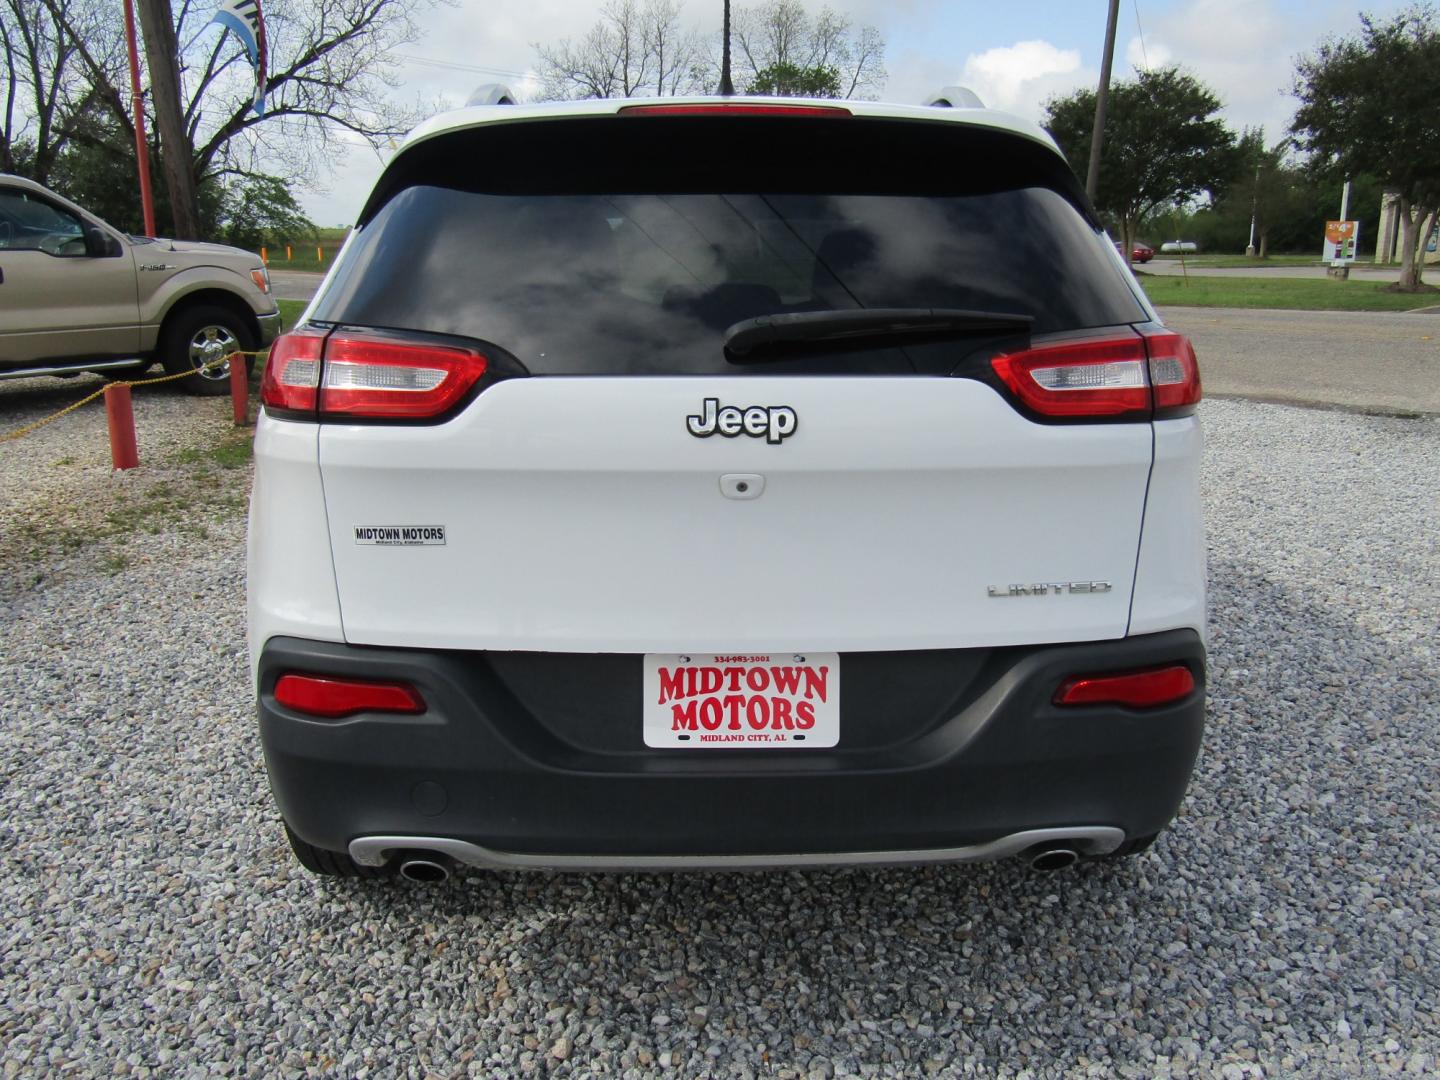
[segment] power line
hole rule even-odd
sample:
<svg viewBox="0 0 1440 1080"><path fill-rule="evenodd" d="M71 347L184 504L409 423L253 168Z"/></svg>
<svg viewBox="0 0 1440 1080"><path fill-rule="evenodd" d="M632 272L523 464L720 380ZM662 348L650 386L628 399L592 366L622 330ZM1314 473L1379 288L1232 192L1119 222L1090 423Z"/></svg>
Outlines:
<svg viewBox="0 0 1440 1080"><path fill-rule="evenodd" d="M1145 39L1138 6L1138 0L1133 0L1138 35L1142 49L1142 55L1145 71L1150 72L1150 63L1148 59L1148 51L1145 44Z"/></svg>
<svg viewBox="0 0 1440 1080"><path fill-rule="evenodd" d="M491 75L496 75L519 79L527 78L527 73L485 66L466 64L458 62L405 54L395 54L395 59L437 68Z"/></svg>

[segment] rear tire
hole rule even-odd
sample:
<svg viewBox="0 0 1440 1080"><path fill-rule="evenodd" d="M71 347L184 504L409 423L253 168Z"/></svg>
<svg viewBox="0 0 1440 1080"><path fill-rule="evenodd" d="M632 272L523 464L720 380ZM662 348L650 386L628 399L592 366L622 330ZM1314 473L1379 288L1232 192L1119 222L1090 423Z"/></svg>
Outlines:
<svg viewBox="0 0 1440 1080"><path fill-rule="evenodd" d="M319 876L343 878L380 879L392 876L391 868L365 866L357 863L345 853L331 851L313 846L300 839L286 822L284 826L287 839L295 857L306 870Z"/></svg>
<svg viewBox="0 0 1440 1080"><path fill-rule="evenodd" d="M224 307L203 305L183 309L173 314L165 323L159 345L160 359L167 374L178 375L193 371L192 377L179 380L180 389L198 396L221 396L229 393L229 363L222 363L201 372L197 369L232 352L254 350L254 343L250 330L241 317ZM246 357L247 370L253 367L253 358Z"/></svg>

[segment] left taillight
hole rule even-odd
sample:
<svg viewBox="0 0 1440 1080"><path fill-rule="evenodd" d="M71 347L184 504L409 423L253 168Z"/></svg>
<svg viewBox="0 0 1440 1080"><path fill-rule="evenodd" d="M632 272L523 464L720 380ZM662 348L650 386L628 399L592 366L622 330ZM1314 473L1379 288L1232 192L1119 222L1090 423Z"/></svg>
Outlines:
<svg viewBox="0 0 1440 1080"><path fill-rule="evenodd" d="M1159 331L1046 345L993 358L992 369L1023 406L1041 416L1065 419L1160 419L1187 414L1201 398L1198 364L1189 341L1177 333Z"/></svg>
<svg viewBox="0 0 1440 1080"><path fill-rule="evenodd" d="M273 346L262 387L262 400L272 414L292 419L424 421L443 416L464 399L487 370L487 358L473 349L345 331L327 332L304 330L282 336Z"/></svg>
<svg viewBox="0 0 1440 1080"><path fill-rule="evenodd" d="M291 710L327 719L337 719L365 712L376 713L418 714L425 711L426 705L418 690L408 683L351 679L302 673L287 673L278 679L274 692L275 702Z"/></svg>
<svg viewBox="0 0 1440 1080"><path fill-rule="evenodd" d="M336 332L327 342L320 390L319 417L430 420L447 412L472 389L487 369L487 358L473 350L450 346L394 340Z"/></svg>
<svg viewBox="0 0 1440 1080"><path fill-rule="evenodd" d="M326 332L301 329L281 335L270 347L261 386L261 400L269 414L292 419L315 419L321 368Z"/></svg>

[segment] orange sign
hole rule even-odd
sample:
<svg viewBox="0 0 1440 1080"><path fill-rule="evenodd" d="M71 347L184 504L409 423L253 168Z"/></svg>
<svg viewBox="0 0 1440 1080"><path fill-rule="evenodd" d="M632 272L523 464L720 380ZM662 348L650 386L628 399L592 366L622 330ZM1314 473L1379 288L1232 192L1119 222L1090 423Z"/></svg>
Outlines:
<svg viewBox="0 0 1440 1080"><path fill-rule="evenodd" d="M1334 264L1348 263L1355 261L1359 227L1359 221L1327 221L1325 227L1325 242L1322 255L1323 260Z"/></svg>
<svg viewBox="0 0 1440 1080"><path fill-rule="evenodd" d="M1358 225L1357 221L1327 221L1325 227L1325 238L1328 243L1338 246L1345 242L1354 238Z"/></svg>

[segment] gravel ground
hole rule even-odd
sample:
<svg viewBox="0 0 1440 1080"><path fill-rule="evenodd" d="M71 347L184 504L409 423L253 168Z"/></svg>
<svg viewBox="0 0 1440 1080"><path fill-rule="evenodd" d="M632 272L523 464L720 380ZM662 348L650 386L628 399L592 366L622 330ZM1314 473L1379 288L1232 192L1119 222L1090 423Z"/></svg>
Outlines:
<svg viewBox="0 0 1440 1080"><path fill-rule="evenodd" d="M243 654L243 520L234 512L210 522L208 543L173 527L147 537L134 573L110 573L93 563L118 537L55 559L56 571L24 577L7 567L0 590L5 649L0 657L0 889L0 1054L4 1076L59 1071L111 1075L726 1075L1246 1076L1433 1075L1440 1066L1439 552L1440 424L1216 401L1205 404L1213 620L1211 729L1182 818L1147 855L1042 877L1013 864L883 871L641 876L471 875L443 887L317 881L292 866L271 807L252 723ZM61 474L39 443L20 456L0 446L0 490L6 519L34 504L23 493ZM129 481L89 475L90 496L103 504ZM243 468L221 474L221 486L244 488Z"/></svg>

